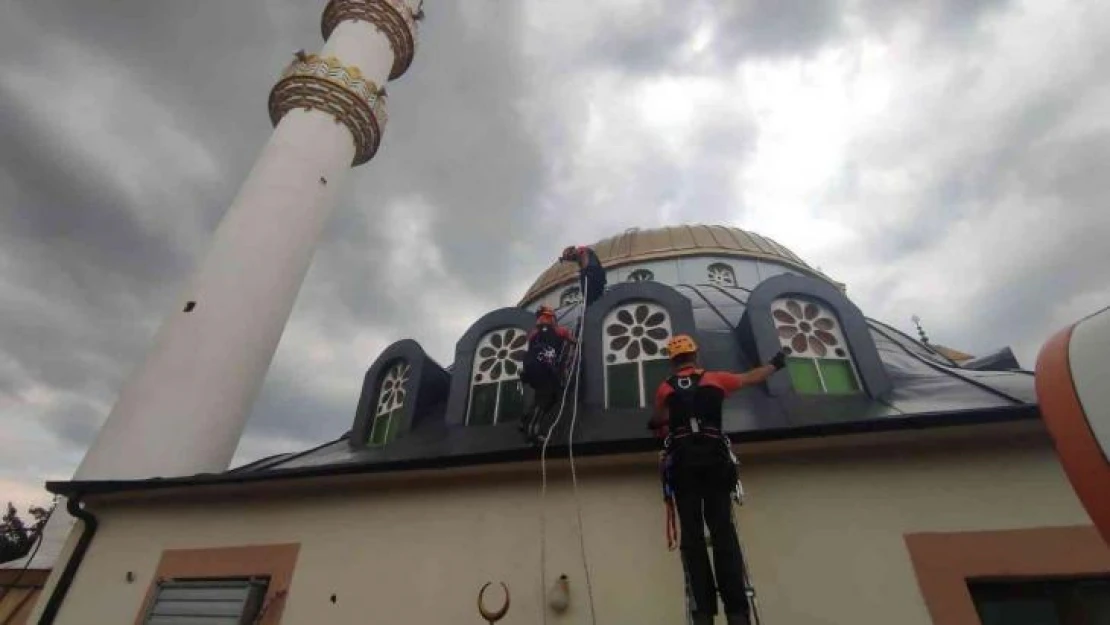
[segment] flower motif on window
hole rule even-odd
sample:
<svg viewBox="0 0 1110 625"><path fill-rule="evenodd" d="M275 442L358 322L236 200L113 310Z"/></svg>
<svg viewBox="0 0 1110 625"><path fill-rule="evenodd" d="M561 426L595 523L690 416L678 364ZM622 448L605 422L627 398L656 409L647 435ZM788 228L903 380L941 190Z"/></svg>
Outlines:
<svg viewBox="0 0 1110 625"><path fill-rule="evenodd" d="M486 335L479 344L475 361L475 382L494 382L517 377L522 366L523 359L526 353L527 335L521 328L505 328Z"/></svg>
<svg viewBox="0 0 1110 625"><path fill-rule="evenodd" d="M568 306L579 303L582 299L581 291L579 287L571 287L566 289L561 293L559 303L560 301L560 307Z"/></svg>
<svg viewBox="0 0 1110 625"><path fill-rule="evenodd" d="M669 320L666 310L654 304L638 303L616 309L607 316L604 327L608 351L607 361L611 363L622 357L626 361L634 361L643 358L665 357L665 343L671 335Z"/></svg>
<svg viewBox="0 0 1110 625"><path fill-rule="evenodd" d="M405 386L409 378L411 368L407 362L399 361L388 370L380 386L376 415L382 415L403 406L406 396Z"/></svg>
<svg viewBox="0 0 1110 625"><path fill-rule="evenodd" d="M654 280L654 274L650 270L644 269L637 269L629 274L627 281L630 282L635 282L650 281Z"/></svg>
<svg viewBox="0 0 1110 625"><path fill-rule="evenodd" d="M820 357L847 357L844 347L844 341L836 319L832 313L815 303L791 299L777 300L771 308L780 344L788 354L801 356Z"/></svg>
<svg viewBox="0 0 1110 625"><path fill-rule="evenodd" d="M710 284L722 287L735 287L737 283L733 269L730 266L723 263L717 263L710 265L707 269L707 279Z"/></svg>

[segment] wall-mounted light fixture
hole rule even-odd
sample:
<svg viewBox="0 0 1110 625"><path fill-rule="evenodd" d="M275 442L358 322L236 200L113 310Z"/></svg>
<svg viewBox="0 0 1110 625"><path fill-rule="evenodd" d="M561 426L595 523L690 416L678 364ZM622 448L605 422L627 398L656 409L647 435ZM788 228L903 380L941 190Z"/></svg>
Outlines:
<svg viewBox="0 0 1110 625"><path fill-rule="evenodd" d="M549 590L547 599L549 607L557 613L561 613L565 611L569 604L569 581L566 574L561 574L555 581Z"/></svg>

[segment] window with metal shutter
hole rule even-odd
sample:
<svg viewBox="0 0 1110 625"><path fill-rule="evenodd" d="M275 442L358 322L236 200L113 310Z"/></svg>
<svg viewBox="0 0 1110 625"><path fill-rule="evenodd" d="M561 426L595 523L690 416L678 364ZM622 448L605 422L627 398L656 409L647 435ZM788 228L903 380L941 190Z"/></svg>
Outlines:
<svg viewBox="0 0 1110 625"><path fill-rule="evenodd" d="M266 592L268 580L264 578L191 580L176 579L159 581L155 597L143 621L144 625L246 625L254 623Z"/></svg>

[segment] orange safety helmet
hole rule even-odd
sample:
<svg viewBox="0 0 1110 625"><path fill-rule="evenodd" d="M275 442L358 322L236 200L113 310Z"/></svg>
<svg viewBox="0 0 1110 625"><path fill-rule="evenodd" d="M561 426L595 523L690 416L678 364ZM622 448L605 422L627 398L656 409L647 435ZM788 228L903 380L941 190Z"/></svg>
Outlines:
<svg viewBox="0 0 1110 625"><path fill-rule="evenodd" d="M666 347L668 355L671 359L684 354L692 354L696 353L698 349L697 345L691 336L683 334L679 334L671 338Z"/></svg>

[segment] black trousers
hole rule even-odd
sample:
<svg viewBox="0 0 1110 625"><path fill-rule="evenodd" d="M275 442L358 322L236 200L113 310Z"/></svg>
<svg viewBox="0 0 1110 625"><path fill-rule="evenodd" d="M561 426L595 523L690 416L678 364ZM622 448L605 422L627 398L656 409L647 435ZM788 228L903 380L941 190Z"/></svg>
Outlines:
<svg viewBox="0 0 1110 625"><path fill-rule="evenodd" d="M685 571L685 584L692 611L697 614L715 615L717 611L716 590L720 595L727 614L749 614L749 608L745 591L744 563L731 513L731 493L736 484L737 474L726 448L719 439L694 435L674 442L674 461L671 471L676 506L681 529L680 550ZM705 526L709 530L713 553L713 564L711 568L705 537Z"/></svg>
<svg viewBox="0 0 1110 625"><path fill-rule="evenodd" d="M605 289L607 282L606 274L604 268L596 265L590 265L580 270L580 289L583 295L584 301L587 307L591 305L604 294Z"/></svg>
<svg viewBox="0 0 1110 625"><path fill-rule="evenodd" d="M528 362L525 366L521 378L524 383L529 385L534 390L534 402L531 410L526 410L522 416L521 428L527 435L532 436L546 432L546 425L552 411L556 409L560 395L560 376L555 370L548 366L538 363Z"/></svg>

